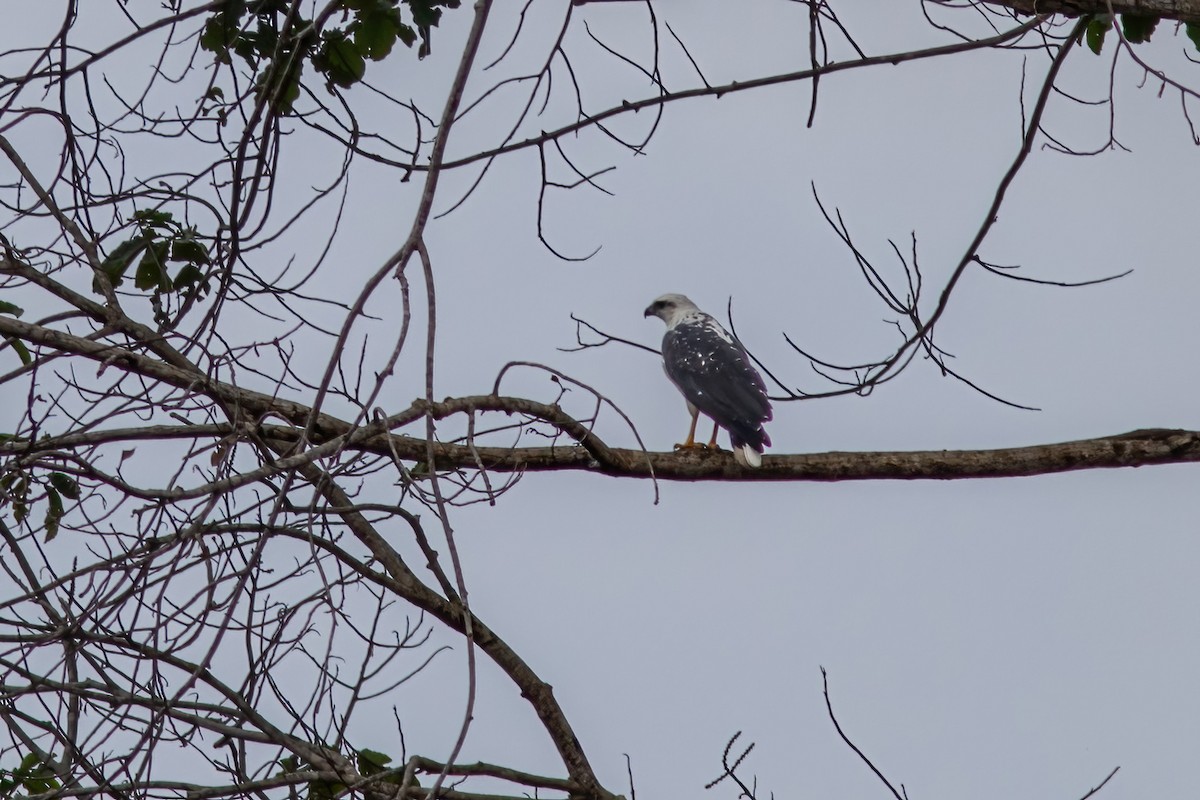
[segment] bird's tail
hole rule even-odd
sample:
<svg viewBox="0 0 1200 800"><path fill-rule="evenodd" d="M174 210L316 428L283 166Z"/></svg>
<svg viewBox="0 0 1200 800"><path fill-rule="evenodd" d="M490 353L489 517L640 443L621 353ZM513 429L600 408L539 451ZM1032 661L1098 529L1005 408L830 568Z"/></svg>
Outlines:
<svg viewBox="0 0 1200 800"><path fill-rule="evenodd" d="M737 431L731 430L730 435L733 452L736 461L743 467L756 468L761 467L763 450L771 444L770 438L760 425L756 430L749 429Z"/></svg>
<svg viewBox="0 0 1200 800"><path fill-rule="evenodd" d="M762 454L755 450L750 444L746 444L734 448L733 453L736 462L744 467L757 468L761 466L762 462Z"/></svg>

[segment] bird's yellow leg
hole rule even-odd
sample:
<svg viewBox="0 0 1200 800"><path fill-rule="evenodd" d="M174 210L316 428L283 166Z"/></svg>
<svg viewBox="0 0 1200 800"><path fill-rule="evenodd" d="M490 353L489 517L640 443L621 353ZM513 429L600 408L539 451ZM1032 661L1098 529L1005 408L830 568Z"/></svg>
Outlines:
<svg viewBox="0 0 1200 800"><path fill-rule="evenodd" d="M719 427L719 425L714 422L713 432L707 447L711 450L718 450L717 438Z"/></svg>
<svg viewBox="0 0 1200 800"><path fill-rule="evenodd" d="M691 423L686 441L684 443L675 445L675 450L693 449L697 447L695 440L695 432L697 425L699 412L698 409L692 413Z"/></svg>

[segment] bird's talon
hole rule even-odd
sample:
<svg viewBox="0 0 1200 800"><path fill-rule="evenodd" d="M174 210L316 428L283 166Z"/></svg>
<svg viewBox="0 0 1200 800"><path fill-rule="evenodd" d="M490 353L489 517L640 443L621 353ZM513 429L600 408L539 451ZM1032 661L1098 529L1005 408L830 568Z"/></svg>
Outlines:
<svg viewBox="0 0 1200 800"><path fill-rule="evenodd" d="M697 451L718 453L723 452L719 445L713 444L708 444L700 442L695 442L691 444L679 443L674 445L674 452L680 452Z"/></svg>

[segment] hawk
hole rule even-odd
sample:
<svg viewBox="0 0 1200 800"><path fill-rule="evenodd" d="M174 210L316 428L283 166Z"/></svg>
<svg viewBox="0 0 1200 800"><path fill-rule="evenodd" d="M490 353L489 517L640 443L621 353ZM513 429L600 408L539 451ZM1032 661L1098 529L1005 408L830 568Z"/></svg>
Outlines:
<svg viewBox="0 0 1200 800"><path fill-rule="evenodd" d="M773 418L763 379L753 366L744 348L710 315L700 310L690 299L680 294L665 294L645 309L644 317L657 316L666 323L667 329L662 342L663 367L668 377L684 396L691 414L691 424L686 441L675 449L706 447L695 442L695 432L700 412L714 421L713 435L707 446L716 450L717 427L728 430L735 459L744 466L759 467L764 448L772 443L762 425Z"/></svg>

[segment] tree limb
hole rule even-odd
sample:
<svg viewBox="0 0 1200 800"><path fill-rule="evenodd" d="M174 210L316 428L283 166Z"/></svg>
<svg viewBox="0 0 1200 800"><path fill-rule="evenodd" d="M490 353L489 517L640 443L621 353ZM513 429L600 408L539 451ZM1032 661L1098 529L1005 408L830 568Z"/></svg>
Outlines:
<svg viewBox="0 0 1200 800"><path fill-rule="evenodd" d="M1182 22L1200 23L1200 0L1046 0L1045 0L984 0L989 5L1002 6L1024 14L1043 14L1052 13L1072 17L1094 14L1106 14L1111 13L1150 15Z"/></svg>
<svg viewBox="0 0 1200 800"><path fill-rule="evenodd" d="M1144 429L1122 434L1067 442L991 450L844 452L766 455L759 469L740 468L729 451L653 452L602 446L603 462L581 446L561 446L522 448L474 447L485 467L492 472L582 470L618 477L653 478L686 481L715 480L744 481L817 481L949 479L1020 477L1081 470L1200 462L1200 432L1172 429ZM474 469L477 462L471 448L462 445L436 444L437 470ZM424 460L425 440L394 434L392 439L401 457ZM383 437L362 442L359 446L382 455L388 451ZM501 401L514 400L526 408L533 402L514 398L492 398ZM600 442L591 434L593 449Z"/></svg>

